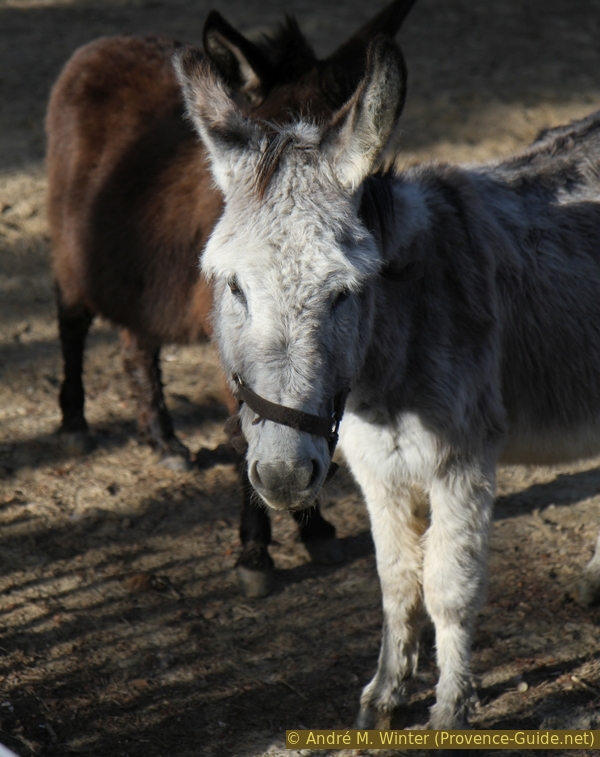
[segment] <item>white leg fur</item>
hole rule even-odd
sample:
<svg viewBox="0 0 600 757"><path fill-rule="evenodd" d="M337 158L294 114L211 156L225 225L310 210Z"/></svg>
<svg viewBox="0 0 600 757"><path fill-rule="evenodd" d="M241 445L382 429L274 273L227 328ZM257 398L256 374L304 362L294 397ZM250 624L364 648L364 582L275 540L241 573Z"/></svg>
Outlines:
<svg viewBox="0 0 600 757"><path fill-rule="evenodd" d="M384 619L382 640L377 671L373 679L363 690L357 728L374 728L381 715L389 714L405 703L406 685L407 679L414 674L417 665L419 633L423 614L422 591L422 570L423 556L421 540L428 522L422 517L424 494L407 488L394 492L393 497L380 485L371 487L365 491L376 549L377 565L382 590Z"/></svg>
<svg viewBox="0 0 600 757"><path fill-rule="evenodd" d="M484 599L489 535L492 511L495 477L494 465L466 466L463 461L460 467L435 480L430 492L431 524L425 538L424 575L424 595L426 608L435 625L438 666L440 670L436 701L431 713L430 727L434 729L464 728L467 724L468 702L471 690L470 671L471 644L474 621Z"/></svg>
<svg viewBox="0 0 600 757"><path fill-rule="evenodd" d="M437 440L425 430L418 419L408 414L400 421L398 430L368 422L370 420L348 412L341 427L340 445L365 498L370 515L382 593L384 619L382 641L377 672L362 694L357 728L373 728L382 715L387 715L405 702L407 681L414 672L417 664L420 625L423 614L423 535L427 529L429 504L424 490L406 483L410 479L423 480L430 479L436 457ZM414 474L407 477L407 470Z"/></svg>

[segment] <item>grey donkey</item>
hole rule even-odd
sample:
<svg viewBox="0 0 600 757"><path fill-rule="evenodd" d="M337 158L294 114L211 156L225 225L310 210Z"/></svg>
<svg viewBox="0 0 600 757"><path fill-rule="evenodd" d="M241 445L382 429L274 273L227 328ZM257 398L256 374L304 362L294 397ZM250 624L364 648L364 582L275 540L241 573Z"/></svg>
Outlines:
<svg viewBox="0 0 600 757"><path fill-rule="evenodd" d="M370 515L383 597L384 628L377 672L362 694L357 727L373 727L406 701L408 681L417 666L419 630L426 611L434 622L440 674L429 726L438 729L465 727L471 695L470 659L474 622L484 597L497 461L552 462L600 453L600 114L547 134L529 149L506 162L480 167L426 165L402 172L372 175L387 150L394 150L407 81L403 58L394 44L381 38L371 47L366 75L348 102L324 126L302 121L281 127L245 119L209 64L183 54L176 60L189 114L209 152L213 174L227 204L203 254L201 266L215 291L214 332L230 386L244 401L240 411L251 483L270 508L297 511L313 504L327 476L346 395L345 415L339 431L340 448L363 492ZM600 564L597 556L588 564L581 593L588 602L600 596Z"/></svg>

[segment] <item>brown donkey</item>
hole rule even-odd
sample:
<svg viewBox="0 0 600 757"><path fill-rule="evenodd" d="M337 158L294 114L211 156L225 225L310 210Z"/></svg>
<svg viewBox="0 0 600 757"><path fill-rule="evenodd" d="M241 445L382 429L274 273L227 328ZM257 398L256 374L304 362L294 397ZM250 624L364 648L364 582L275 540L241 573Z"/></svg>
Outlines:
<svg viewBox="0 0 600 757"><path fill-rule="evenodd" d="M60 392L63 442L73 452L84 452L93 446L84 414L83 359L85 340L94 316L99 314L121 328L125 367L137 399L139 436L159 450L163 464L176 468L190 467L190 452L176 436L162 393L159 350L164 343L188 344L210 337L211 292L198 270L198 257L222 210L222 196L214 186L205 158L205 149L184 114L183 97L170 60L179 43L164 37L119 36L97 40L75 51L52 90L47 117L48 213L52 242L64 376ZM213 10L204 24L204 47L246 114L283 123L298 115L324 120L349 98L363 74L368 43L378 34L395 35L415 0L393 0L325 61L318 60L292 17L259 43L251 43ZM258 596L269 592L273 579L273 563L267 549L271 537L268 513L252 502L245 469L242 473L244 496L240 534L243 547L236 567L246 594ZM341 559L334 527L315 508L310 516L298 516L301 538L314 560L330 562ZM236 401L228 394L228 410L233 413Z"/></svg>

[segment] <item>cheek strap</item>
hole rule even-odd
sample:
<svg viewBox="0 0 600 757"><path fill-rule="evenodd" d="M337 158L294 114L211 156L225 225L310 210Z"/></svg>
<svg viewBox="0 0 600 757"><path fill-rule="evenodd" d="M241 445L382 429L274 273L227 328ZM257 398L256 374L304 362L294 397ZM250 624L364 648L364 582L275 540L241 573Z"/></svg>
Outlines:
<svg viewBox="0 0 600 757"><path fill-rule="evenodd" d="M334 408L331 417L318 416L271 402L258 395L246 385L239 375L234 374L233 379L236 385L235 393L239 400L247 405L258 416L253 420L254 425L266 420L290 427L296 430L323 437L327 440L331 459L332 458L339 438L339 428L343 415L346 402L350 389L346 388L336 394L333 404ZM327 481L333 476L338 466L332 463L328 474Z"/></svg>

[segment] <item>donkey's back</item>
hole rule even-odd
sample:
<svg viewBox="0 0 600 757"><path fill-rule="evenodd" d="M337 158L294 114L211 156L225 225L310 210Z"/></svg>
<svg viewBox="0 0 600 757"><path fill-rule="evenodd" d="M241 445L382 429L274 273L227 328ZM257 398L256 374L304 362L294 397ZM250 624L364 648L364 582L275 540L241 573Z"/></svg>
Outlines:
<svg viewBox="0 0 600 757"><path fill-rule="evenodd" d="M92 312L103 314L116 324L145 334L155 341L191 341L201 336L207 326L208 295L202 287L200 299L191 293L198 280L196 260L220 208L220 197L209 188L210 180L202 162L202 149L183 115L182 97L170 60L178 44L166 38L115 37L97 40L80 49L69 62L52 93L47 117L49 190L48 211L56 275L65 307L84 302ZM175 286L179 297L171 296Z"/></svg>
<svg viewBox="0 0 600 757"><path fill-rule="evenodd" d="M535 184L537 189L544 192L553 194L557 202L562 203L585 200L597 200L600 194L600 110L584 118L559 127L543 130L531 146L516 157L500 163L495 170L496 175L501 176L503 181L516 188L531 190Z"/></svg>
<svg viewBox="0 0 600 757"><path fill-rule="evenodd" d="M528 150L490 170L482 169L481 174L491 181L482 195L498 222L496 239L502 239L497 262L497 285L503 312L502 390L510 434L503 456L508 461L549 463L600 454L600 111L578 121L543 133Z"/></svg>

